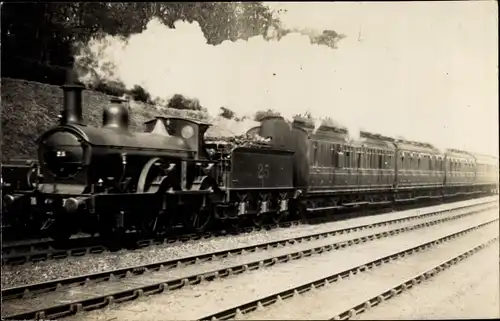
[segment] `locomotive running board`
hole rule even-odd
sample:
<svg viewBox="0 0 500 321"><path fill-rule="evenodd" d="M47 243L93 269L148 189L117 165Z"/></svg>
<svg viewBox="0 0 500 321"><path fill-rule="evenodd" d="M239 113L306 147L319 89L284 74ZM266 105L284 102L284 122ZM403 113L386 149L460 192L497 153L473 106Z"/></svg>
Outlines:
<svg viewBox="0 0 500 321"><path fill-rule="evenodd" d="M166 194L173 195L186 195L205 194L209 194L213 192L214 191L208 190L178 190L180 191L174 190L170 190L166 192Z"/></svg>
<svg viewBox="0 0 500 321"><path fill-rule="evenodd" d="M341 204L345 207L352 207L359 206L368 205L371 203L369 202L354 202L352 203L347 203Z"/></svg>

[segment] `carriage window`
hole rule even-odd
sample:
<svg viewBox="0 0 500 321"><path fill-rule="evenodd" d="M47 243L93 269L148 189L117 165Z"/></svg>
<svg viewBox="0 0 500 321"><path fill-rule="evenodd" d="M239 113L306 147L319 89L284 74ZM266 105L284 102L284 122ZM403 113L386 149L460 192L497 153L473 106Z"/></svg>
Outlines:
<svg viewBox="0 0 500 321"><path fill-rule="evenodd" d="M417 169L420 169L421 162L420 157L417 159Z"/></svg>
<svg viewBox="0 0 500 321"><path fill-rule="evenodd" d="M336 145L335 155L337 167L340 167L341 163L340 165L340 156L341 150L339 145Z"/></svg>
<svg viewBox="0 0 500 321"><path fill-rule="evenodd" d="M354 168L356 158L354 157L356 157L355 152L353 148L349 146L348 148L349 150L349 168Z"/></svg>
<svg viewBox="0 0 500 321"><path fill-rule="evenodd" d="M318 166L318 145L315 141L315 143L313 143L313 162L314 166Z"/></svg>
<svg viewBox="0 0 500 321"><path fill-rule="evenodd" d="M336 155L337 154L336 151L336 145L331 145L332 164L333 167L338 167L338 165Z"/></svg>
<svg viewBox="0 0 500 321"><path fill-rule="evenodd" d="M361 150L358 150L357 153L357 168L362 168L362 155Z"/></svg>
<svg viewBox="0 0 500 321"><path fill-rule="evenodd" d="M347 146L345 149L345 160L344 167L350 168L348 167L350 167L350 152Z"/></svg>
<svg viewBox="0 0 500 321"><path fill-rule="evenodd" d="M350 159L351 163L350 164L350 168L355 168L356 166L356 151L354 147L350 147L349 150L350 148L350 155L351 155Z"/></svg>
<svg viewBox="0 0 500 321"><path fill-rule="evenodd" d="M325 145L324 143L318 143L318 165L321 167L325 165L324 153L324 149Z"/></svg>
<svg viewBox="0 0 500 321"><path fill-rule="evenodd" d="M330 144L324 144L324 156L323 154L324 164L325 166L330 167L332 166L332 162L333 160L330 156L329 158L330 153L328 152L330 152L332 148Z"/></svg>

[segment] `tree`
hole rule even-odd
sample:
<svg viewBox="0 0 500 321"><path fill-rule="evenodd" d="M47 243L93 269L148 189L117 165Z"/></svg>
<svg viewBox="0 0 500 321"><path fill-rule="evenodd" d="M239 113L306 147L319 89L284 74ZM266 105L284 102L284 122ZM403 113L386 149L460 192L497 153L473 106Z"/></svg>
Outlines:
<svg viewBox="0 0 500 321"><path fill-rule="evenodd" d="M339 34L333 30L324 30L321 35L317 36L312 36L311 38L311 42L313 43L322 44L332 48L337 48L337 43L346 36L342 34Z"/></svg>
<svg viewBox="0 0 500 321"><path fill-rule="evenodd" d="M225 107L220 107L221 111L222 112L218 115L222 117L223 117L227 119L231 119L235 118L235 112Z"/></svg>
<svg viewBox="0 0 500 321"><path fill-rule="evenodd" d="M86 42L92 37L106 34L128 36L133 33L141 32L153 17L158 17L170 28L176 20L198 21L210 44L218 44L225 40L235 40L240 37L246 38L256 35L265 35L268 27L275 20L267 7L258 2L243 3L219 2L168 2L131 2L102 2L36 3L3 3L1 14L2 24L2 68L2 76L29 78L32 72L43 74L35 80L43 80L56 65L65 68L71 67L73 63L73 51L75 43ZM23 71L9 66L30 65Z"/></svg>
<svg viewBox="0 0 500 321"><path fill-rule="evenodd" d="M178 94L175 94L169 101L167 107L169 108L185 110L195 110L199 111L203 109L197 99L191 99L187 98L182 95Z"/></svg>

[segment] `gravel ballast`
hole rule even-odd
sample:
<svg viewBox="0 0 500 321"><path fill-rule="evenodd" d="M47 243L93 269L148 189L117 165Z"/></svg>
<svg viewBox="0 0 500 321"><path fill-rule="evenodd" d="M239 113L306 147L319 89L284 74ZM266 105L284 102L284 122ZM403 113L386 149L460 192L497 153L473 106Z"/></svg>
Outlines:
<svg viewBox="0 0 500 321"><path fill-rule="evenodd" d="M366 243L312 257L283 264L279 264L266 269L249 272L239 275L180 289L171 295L167 293L149 297L143 300L120 304L101 311L85 313L69 318L73 320L108 320L114 318L132 320L162 320L197 319L240 304L247 302L308 282L366 263L378 258L452 233L457 232L490 220L496 217L497 212L489 212L460 220L402 234L392 237ZM498 226L492 224L473 234L498 234Z"/></svg>
<svg viewBox="0 0 500 321"><path fill-rule="evenodd" d="M347 279L294 298L284 301L280 304L247 315L243 315L237 319L259 320L280 319L324 320L330 319L382 293L414 276L418 275L443 262L484 243L498 235L497 231L490 227L489 231L473 232L458 239L447 242L428 250L388 263L364 273L360 273ZM392 319L396 315L388 316L377 314L377 307L373 307L372 318ZM448 286L442 282L440 291L448 293ZM414 296L412 304L417 306L421 304ZM498 241L488 247L498 247ZM398 304L390 300L385 304ZM491 255L491 250L487 253Z"/></svg>
<svg viewBox="0 0 500 321"><path fill-rule="evenodd" d="M393 320L397 319L406 320L457 319L500 319L500 305L499 246L497 242L459 263L442 272L433 278L373 308L362 314L357 315L353 320L371 320L378 319Z"/></svg>
<svg viewBox="0 0 500 321"><path fill-rule="evenodd" d="M291 237L297 237L314 233L318 233L360 225L380 222L393 219L407 217L460 206L477 204L490 200L499 199L494 197L477 199L392 213L373 216L356 218L343 221L326 223L318 225L304 225L288 228L281 228L269 231L259 231L233 236L218 237L206 240L191 241L184 243L159 245L133 251L123 251L93 255L87 255L83 257L72 257L61 260L53 260L15 266L6 266L2 268L1 276L2 287L11 287L93 273L168 260L199 254L268 242Z"/></svg>

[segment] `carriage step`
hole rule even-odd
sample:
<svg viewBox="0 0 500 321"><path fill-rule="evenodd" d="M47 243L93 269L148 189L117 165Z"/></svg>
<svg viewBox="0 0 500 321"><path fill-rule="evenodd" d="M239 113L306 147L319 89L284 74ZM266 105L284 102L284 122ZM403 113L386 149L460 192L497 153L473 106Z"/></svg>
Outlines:
<svg viewBox="0 0 500 321"><path fill-rule="evenodd" d="M316 212L320 211L335 210L339 210L343 208L343 206L327 206L327 207L309 208L307 208L306 212Z"/></svg>
<svg viewBox="0 0 500 321"><path fill-rule="evenodd" d="M382 201L378 202L371 202L370 205L387 205L393 203L390 201Z"/></svg>
<svg viewBox="0 0 500 321"><path fill-rule="evenodd" d="M414 201L417 199L415 198L407 198L405 199L397 199L396 202L409 202Z"/></svg>

